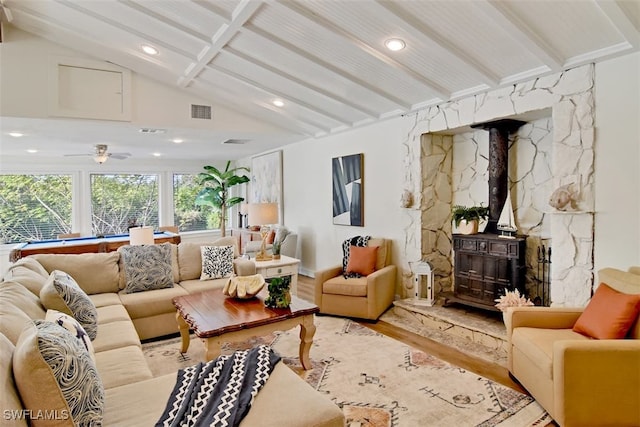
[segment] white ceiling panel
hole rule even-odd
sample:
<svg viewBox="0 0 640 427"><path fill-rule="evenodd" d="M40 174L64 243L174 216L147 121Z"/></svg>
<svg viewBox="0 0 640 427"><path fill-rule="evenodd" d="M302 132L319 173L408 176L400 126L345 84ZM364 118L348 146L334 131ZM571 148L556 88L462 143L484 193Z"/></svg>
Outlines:
<svg viewBox="0 0 640 427"><path fill-rule="evenodd" d="M640 51L640 1L634 0L392 0L3 0L2 24L26 31L94 59L112 62L145 76L250 117L261 131L251 134L252 144L240 147L222 147L209 141L246 136L250 129L233 129L233 123L219 123L213 131L179 129L184 138L202 142L196 150L186 150L178 145L165 147L175 159L236 158L306 138L332 134L447 100L499 88L589 62L594 62ZM47 141L65 141L79 145L92 134L90 121L57 120L46 123ZM131 136L125 124L111 123L99 128L106 139L111 128L114 142L128 134L132 148L118 147L122 151L136 151L147 142ZM388 51L382 44L389 37L403 38L407 48L397 52ZM3 150L21 151L25 141L3 139ZM145 42L160 50L157 56L147 56L139 48ZM27 126L28 118L2 118L4 123ZM277 108L272 102L275 97L283 99L286 105ZM67 135L71 130L84 129L73 136Z"/></svg>

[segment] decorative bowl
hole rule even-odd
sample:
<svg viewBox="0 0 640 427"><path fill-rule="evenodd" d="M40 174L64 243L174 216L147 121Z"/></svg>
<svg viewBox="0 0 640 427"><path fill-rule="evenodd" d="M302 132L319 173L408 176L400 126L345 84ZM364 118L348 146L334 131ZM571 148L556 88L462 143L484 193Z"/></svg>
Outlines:
<svg viewBox="0 0 640 427"><path fill-rule="evenodd" d="M265 282L264 277L260 274L254 274L256 275L242 276L231 276L223 288L223 294L227 296L242 299L247 299L255 297L265 286Z"/></svg>

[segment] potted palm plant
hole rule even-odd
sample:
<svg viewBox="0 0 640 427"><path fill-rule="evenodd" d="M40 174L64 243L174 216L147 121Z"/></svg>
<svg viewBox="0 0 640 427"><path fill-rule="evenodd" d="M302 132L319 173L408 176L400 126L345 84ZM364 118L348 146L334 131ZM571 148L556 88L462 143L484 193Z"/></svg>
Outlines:
<svg viewBox="0 0 640 427"><path fill-rule="evenodd" d="M236 185L249 182L249 177L245 175L237 175L236 173L241 170L249 171L247 167L230 168L231 161L227 161L225 170L221 171L213 166L204 166L205 172L200 173L198 177L200 184L205 186L196 196L195 203L197 205L209 206L218 211L219 217L220 232L223 238L226 234L226 225L227 209L245 200L241 197L230 197L229 192L229 188Z"/></svg>
<svg viewBox="0 0 640 427"><path fill-rule="evenodd" d="M458 229L458 232L462 234L476 234L478 231L479 220L488 218L489 211L488 207L480 206L474 206L468 207L460 205L454 205L452 209L452 219L455 225Z"/></svg>

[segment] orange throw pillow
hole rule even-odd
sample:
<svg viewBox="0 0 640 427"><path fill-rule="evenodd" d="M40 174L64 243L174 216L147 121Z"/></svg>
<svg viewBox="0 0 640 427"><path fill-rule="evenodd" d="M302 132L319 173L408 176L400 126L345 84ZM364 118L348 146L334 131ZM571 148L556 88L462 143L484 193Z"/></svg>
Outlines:
<svg viewBox="0 0 640 427"><path fill-rule="evenodd" d="M366 276L374 272L377 258L378 246L366 247L350 246L349 259L346 273L357 273L361 275Z"/></svg>
<svg viewBox="0 0 640 427"><path fill-rule="evenodd" d="M624 338L631 327L637 318L640 311L640 294L627 294L616 291L602 282L598 288L573 327L573 331L597 339L617 339Z"/></svg>
<svg viewBox="0 0 640 427"><path fill-rule="evenodd" d="M267 237L266 242L268 244L273 244L275 238L276 232L275 230L270 230L270 231Z"/></svg>

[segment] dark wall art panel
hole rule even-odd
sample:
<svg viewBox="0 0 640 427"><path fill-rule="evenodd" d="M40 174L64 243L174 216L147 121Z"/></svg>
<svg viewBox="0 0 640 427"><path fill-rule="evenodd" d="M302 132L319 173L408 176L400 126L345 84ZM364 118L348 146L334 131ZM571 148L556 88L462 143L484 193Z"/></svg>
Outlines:
<svg viewBox="0 0 640 427"><path fill-rule="evenodd" d="M363 199L363 154L358 154L332 158L333 201L333 223L340 225L364 226L363 212L364 208Z"/></svg>

